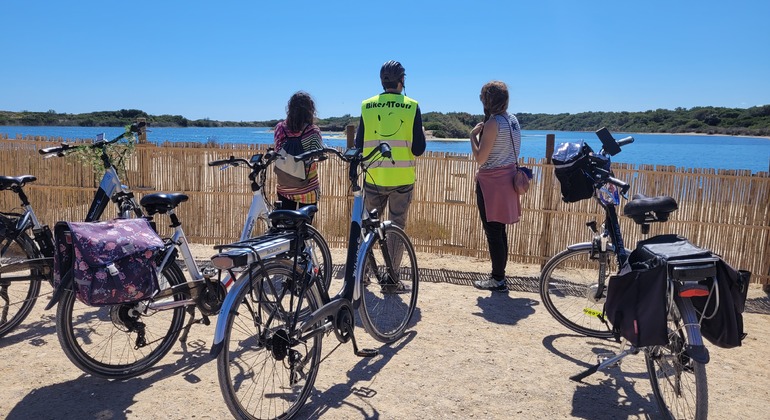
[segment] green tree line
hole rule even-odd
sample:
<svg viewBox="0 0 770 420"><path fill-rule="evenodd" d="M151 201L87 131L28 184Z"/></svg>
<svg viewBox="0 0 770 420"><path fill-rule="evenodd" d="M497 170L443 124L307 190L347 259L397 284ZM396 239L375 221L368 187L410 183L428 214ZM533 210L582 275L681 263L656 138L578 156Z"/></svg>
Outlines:
<svg viewBox="0 0 770 420"><path fill-rule="evenodd" d="M594 131L604 127L615 132L656 133L692 133L761 136L770 136L770 104L746 108L702 107L650 110L642 112L595 112L548 114L516 113L524 130L581 131ZM124 126L133 122L138 118L144 118L150 126L163 127L273 127L279 120L239 122L204 119L191 120L179 115L150 115L141 110L123 109L116 111L105 111L77 114L58 113L52 109L46 112L20 112L0 111L0 125L19 126L64 126L109 127ZM426 111L423 115L423 126L437 138L463 138L468 136L471 128L483 119L482 115L459 112L442 113ZM318 124L324 131L344 131L347 125L357 125L360 117L347 114L340 117L319 119Z"/></svg>

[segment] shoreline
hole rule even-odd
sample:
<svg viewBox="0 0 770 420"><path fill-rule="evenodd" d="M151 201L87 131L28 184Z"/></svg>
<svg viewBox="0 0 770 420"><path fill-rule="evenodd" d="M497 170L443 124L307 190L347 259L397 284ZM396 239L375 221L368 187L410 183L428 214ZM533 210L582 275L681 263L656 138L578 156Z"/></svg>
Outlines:
<svg viewBox="0 0 770 420"><path fill-rule="evenodd" d="M615 134L627 134L650 135L693 136L720 137L730 137L758 139L770 140L770 136L754 136L740 135L718 134L712 134L692 132L682 133L666 133L622 132L612 133ZM430 135L426 135L426 141L443 142L470 142L469 138L440 138ZM322 131L322 134L325 138L341 140L346 140L346 132ZM555 130L548 132L550 133L557 134L566 131ZM525 131L532 131L545 132L550 130L522 130ZM594 134L590 131L569 131L573 132L589 133Z"/></svg>

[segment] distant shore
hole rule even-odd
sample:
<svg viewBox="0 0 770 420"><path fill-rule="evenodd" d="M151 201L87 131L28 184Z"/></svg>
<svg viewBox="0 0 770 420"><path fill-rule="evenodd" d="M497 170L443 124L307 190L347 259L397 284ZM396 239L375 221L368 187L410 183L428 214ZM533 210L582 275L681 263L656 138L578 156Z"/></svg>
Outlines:
<svg viewBox="0 0 770 420"><path fill-rule="evenodd" d="M702 136L725 137L737 137L754 138L770 140L770 136L747 136L739 135L717 134L709 134L693 132L688 132L686 133L635 133L633 134L654 135L663 135L686 136ZM431 133L426 133L426 140L429 141L452 142L458 142L469 141L469 138L441 138L433 136ZM347 138L345 132L328 132L324 131L322 134L324 138L345 140ZM553 133L558 133L559 131L554 130ZM546 130L537 130L541 132Z"/></svg>
<svg viewBox="0 0 770 420"><path fill-rule="evenodd" d="M465 142L469 141L469 138L441 138L433 136L430 132L426 132L426 140L429 141L454 142ZM322 131L322 136L327 139L338 139L343 140L347 139L346 132L326 131Z"/></svg>

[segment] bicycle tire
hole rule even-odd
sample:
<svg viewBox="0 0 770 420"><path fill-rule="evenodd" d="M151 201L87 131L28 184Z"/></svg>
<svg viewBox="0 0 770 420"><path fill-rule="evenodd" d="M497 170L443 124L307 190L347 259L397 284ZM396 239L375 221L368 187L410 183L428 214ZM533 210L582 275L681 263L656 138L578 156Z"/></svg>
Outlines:
<svg viewBox="0 0 770 420"><path fill-rule="evenodd" d="M395 225L386 225L383 229L383 239L376 238L367 244L365 260L362 267L361 301L358 310L364 328L372 337L381 342L388 343L394 342L402 336L408 326L416 307L419 282L419 274L415 252L411 242L405 232ZM389 273L388 262L393 263L393 270L398 277L394 283ZM384 254L383 243L386 243L391 258L387 263Z"/></svg>
<svg viewBox="0 0 770 420"><path fill-rule="evenodd" d="M665 345L645 348L645 361L655 401L664 418L671 419L694 419L699 420L708 418L708 390L706 368L704 364L691 359L686 353L687 338L684 331L683 323L679 318L674 309L668 313L668 326L669 342Z"/></svg>
<svg viewBox="0 0 770 420"><path fill-rule="evenodd" d="M287 329L287 321L297 315L299 321L317 309L321 301L315 283L305 290L303 299L299 299L296 293L266 293L264 287L291 279L296 275L290 260L272 260L242 275L237 283L248 282L252 274L251 285L247 285L239 291L233 307L227 314L226 328L223 347L217 359L218 380L226 404L235 418L257 419L292 418L303 406L310 394L318 372L321 354L322 334L314 334L302 341ZM289 340L298 340L296 345L287 345Z"/></svg>
<svg viewBox="0 0 770 420"><path fill-rule="evenodd" d="M312 226L307 226L310 233L310 240L314 243L313 252L313 257L322 279L324 279L324 286L330 296L334 296L341 290L342 282L338 282L334 284L336 290L332 291L333 264L330 250L328 244L319 231Z"/></svg>
<svg viewBox="0 0 770 420"><path fill-rule="evenodd" d="M153 311L151 310L128 312L133 309L144 305L146 301L130 304L94 307L86 305L76 299L72 290L63 293L57 308L56 326L58 338L64 352L71 362L83 371L94 376L110 379L125 379L137 376L149 370L169 352L180 334L184 324L185 310L182 306L167 310ZM173 261L164 267L158 280L162 290L185 282L185 278L180 268ZM137 348L137 322L144 326L144 334L147 344ZM183 296L178 294L163 300L182 300Z"/></svg>
<svg viewBox="0 0 770 420"><path fill-rule="evenodd" d="M42 281L35 280L3 281L3 276L8 277L20 275L41 275L40 269L28 268L19 271L7 272L0 276L0 337L5 336L24 321L30 313L36 302L39 295ZM28 259L42 258L42 255L27 234L23 232L14 239L0 257L0 267ZM4 235L0 235L0 251L7 243L7 239Z"/></svg>
<svg viewBox="0 0 770 420"><path fill-rule="evenodd" d="M603 307L606 296L606 287L609 276L618 273L617 263L615 259L614 248L608 246L607 257L607 267L604 281L605 289L600 298L596 299L594 295L599 283L599 261L592 257L592 248L590 243L574 246L552 257L543 267L539 281L540 297L547 310L557 321L570 330L586 336L605 339L614 337L608 324L602 321Z"/></svg>

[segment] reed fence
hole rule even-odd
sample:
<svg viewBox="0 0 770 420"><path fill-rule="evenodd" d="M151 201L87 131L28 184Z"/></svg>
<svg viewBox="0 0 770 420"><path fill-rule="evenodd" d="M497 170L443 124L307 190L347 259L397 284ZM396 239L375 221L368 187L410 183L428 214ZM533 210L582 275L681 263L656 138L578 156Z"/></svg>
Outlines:
<svg viewBox="0 0 770 420"><path fill-rule="evenodd" d="M677 233L718 254L735 267L751 271L755 282L770 285L770 176L765 172L753 174L748 171L679 168L665 166L614 164L615 175L631 184L630 194L671 195L680 205L668 223L652 224L650 234ZM235 240L239 235L252 195L246 169L232 168L224 171L206 166L207 162L233 155L247 158L264 150L264 145L166 143L162 145L139 144L127 165L127 183L137 196L156 191L185 192L191 199L179 207L178 213L191 242L217 244ZM474 177L477 165L468 155L427 152L417 160L417 179L407 229L417 251L487 258L488 250L475 202ZM509 228L509 260L519 263L541 264L571 243L591 240L585 223L590 220L604 221L599 207L592 199L570 204L561 201L558 182L548 161L531 159L525 163L534 170L534 180L529 193L522 197L522 220ZM27 187L29 197L42 221L51 225L59 220L82 220L85 216L98 180L90 169L71 157L43 160L37 150L65 139L33 137L10 139L0 134L0 175L34 174L39 180ZM322 195L315 223L332 247L345 248L352 200L344 166L336 159L329 159L319 165ZM643 238L639 228L630 219L621 218L627 249ZM7 211L20 206L14 194L4 193L0 195L0 210ZM268 176L268 199L274 190L273 177ZM114 208L109 207L107 217L114 217Z"/></svg>

